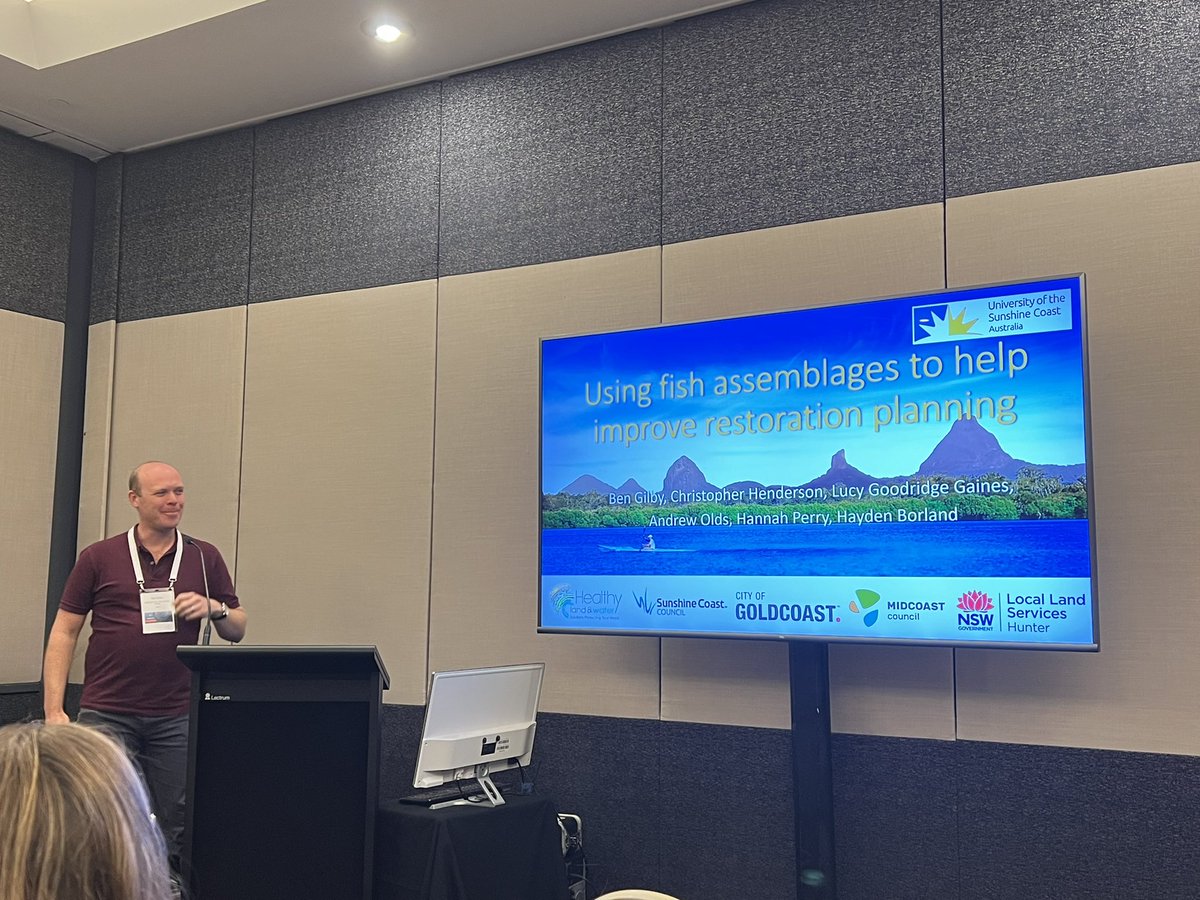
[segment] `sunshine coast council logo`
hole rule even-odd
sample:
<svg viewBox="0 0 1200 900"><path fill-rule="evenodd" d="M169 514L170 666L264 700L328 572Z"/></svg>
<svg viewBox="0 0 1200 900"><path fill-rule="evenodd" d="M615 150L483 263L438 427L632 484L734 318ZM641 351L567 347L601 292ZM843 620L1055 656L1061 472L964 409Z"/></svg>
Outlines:
<svg viewBox="0 0 1200 900"><path fill-rule="evenodd" d="M870 609L877 604L881 598L877 592L866 589L857 589L855 593L857 600L850 601L849 608L852 613L863 615L863 624L867 627L873 626L879 617L879 609Z"/></svg>
<svg viewBox="0 0 1200 900"><path fill-rule="evenodd" d="M986 592L972 590L966 592L958 599L957 607L960 611L958 615L958 630L975 631L984 631L993 630L995 617L993 613L994 605L991 599Z"/></svg>
<svg viewBox="0 0 1200 900"><path fill-rule="evenodd" d="M550 599L556 611L560 613L564 618L570 618L570 608L574 599L574 592L571 585L565 583L554 586L551 590L550 595Z"/></svg>
<svg viewBox="0 0 1200 900"><path fill-rule="evenodd" d="M914 307L912 311L913 319L913 344L943 342L976 335L971 329L978 322L978 318L966 321L967 309L966 305L954 311L948 303Z"/></svg>
<svg viewBox="0 0 1200 900"><path fill-rule="evenodd" d="M648 589L643 591L640 595L635 592L632 592L634 598L637 606L647 615L652 614L658 602L648 599Z"/></svg>

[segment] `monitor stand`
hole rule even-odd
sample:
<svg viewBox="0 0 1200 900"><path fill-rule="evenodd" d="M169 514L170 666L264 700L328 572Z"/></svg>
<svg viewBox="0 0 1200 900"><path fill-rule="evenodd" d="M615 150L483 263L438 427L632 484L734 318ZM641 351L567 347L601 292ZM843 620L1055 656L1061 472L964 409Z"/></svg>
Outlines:
<svg viewBox="0 0 1200 900"><path fill-rule="evenodd" d="M492 780L488 771L485 769L477 773L476 780L483 794L470 797L459 797L431 804L428 809L437 809L454 806L481 806L485 805L493 807L505 804L505 800L501 793Z"/></svg>

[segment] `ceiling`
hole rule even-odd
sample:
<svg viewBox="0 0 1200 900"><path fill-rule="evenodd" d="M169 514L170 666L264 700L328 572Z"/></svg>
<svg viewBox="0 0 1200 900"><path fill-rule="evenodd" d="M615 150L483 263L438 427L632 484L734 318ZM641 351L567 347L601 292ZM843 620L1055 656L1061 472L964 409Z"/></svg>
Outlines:
<svg viewBox="0 0 1200 900"><path fill-rule="evenodd" d="M112 153L139 150L448 75L681 18L747 0L0 0L0 126L96 160ZM365 33L363 24L390 13L407 22L410 32L393 44L382 44Z"/></svg>

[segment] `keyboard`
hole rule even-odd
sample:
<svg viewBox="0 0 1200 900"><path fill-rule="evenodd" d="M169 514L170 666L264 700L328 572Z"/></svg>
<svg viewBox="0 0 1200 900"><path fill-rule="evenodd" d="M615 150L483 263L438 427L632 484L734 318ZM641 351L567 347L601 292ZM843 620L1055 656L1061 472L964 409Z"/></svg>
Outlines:
<svg viewBox="0 0 1200 900"><path fill-rule="evenodd" d="M399 797L397 801L405 804L429 806L439 803L463 799L475 803L483 803L487 800L480 792L477 784L448 783L437 787L422 789L413 793Z"/></svg>

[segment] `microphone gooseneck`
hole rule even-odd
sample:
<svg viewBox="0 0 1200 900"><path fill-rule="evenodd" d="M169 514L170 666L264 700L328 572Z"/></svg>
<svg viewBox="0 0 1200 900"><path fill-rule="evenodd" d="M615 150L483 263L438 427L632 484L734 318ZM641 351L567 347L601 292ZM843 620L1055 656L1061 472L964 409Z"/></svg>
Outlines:
<svg viewBox="0 0 1200 900"><path fill-rule="evenodd" d="M210 599L210 595L205 561L202 549L196 541L189 536L185 536L185 543L196 547L200 557L205 595L205 599ZM212 620L211 613L204 618L206 619L201 644L206 647L210 644L212 627Z"/></svg>

